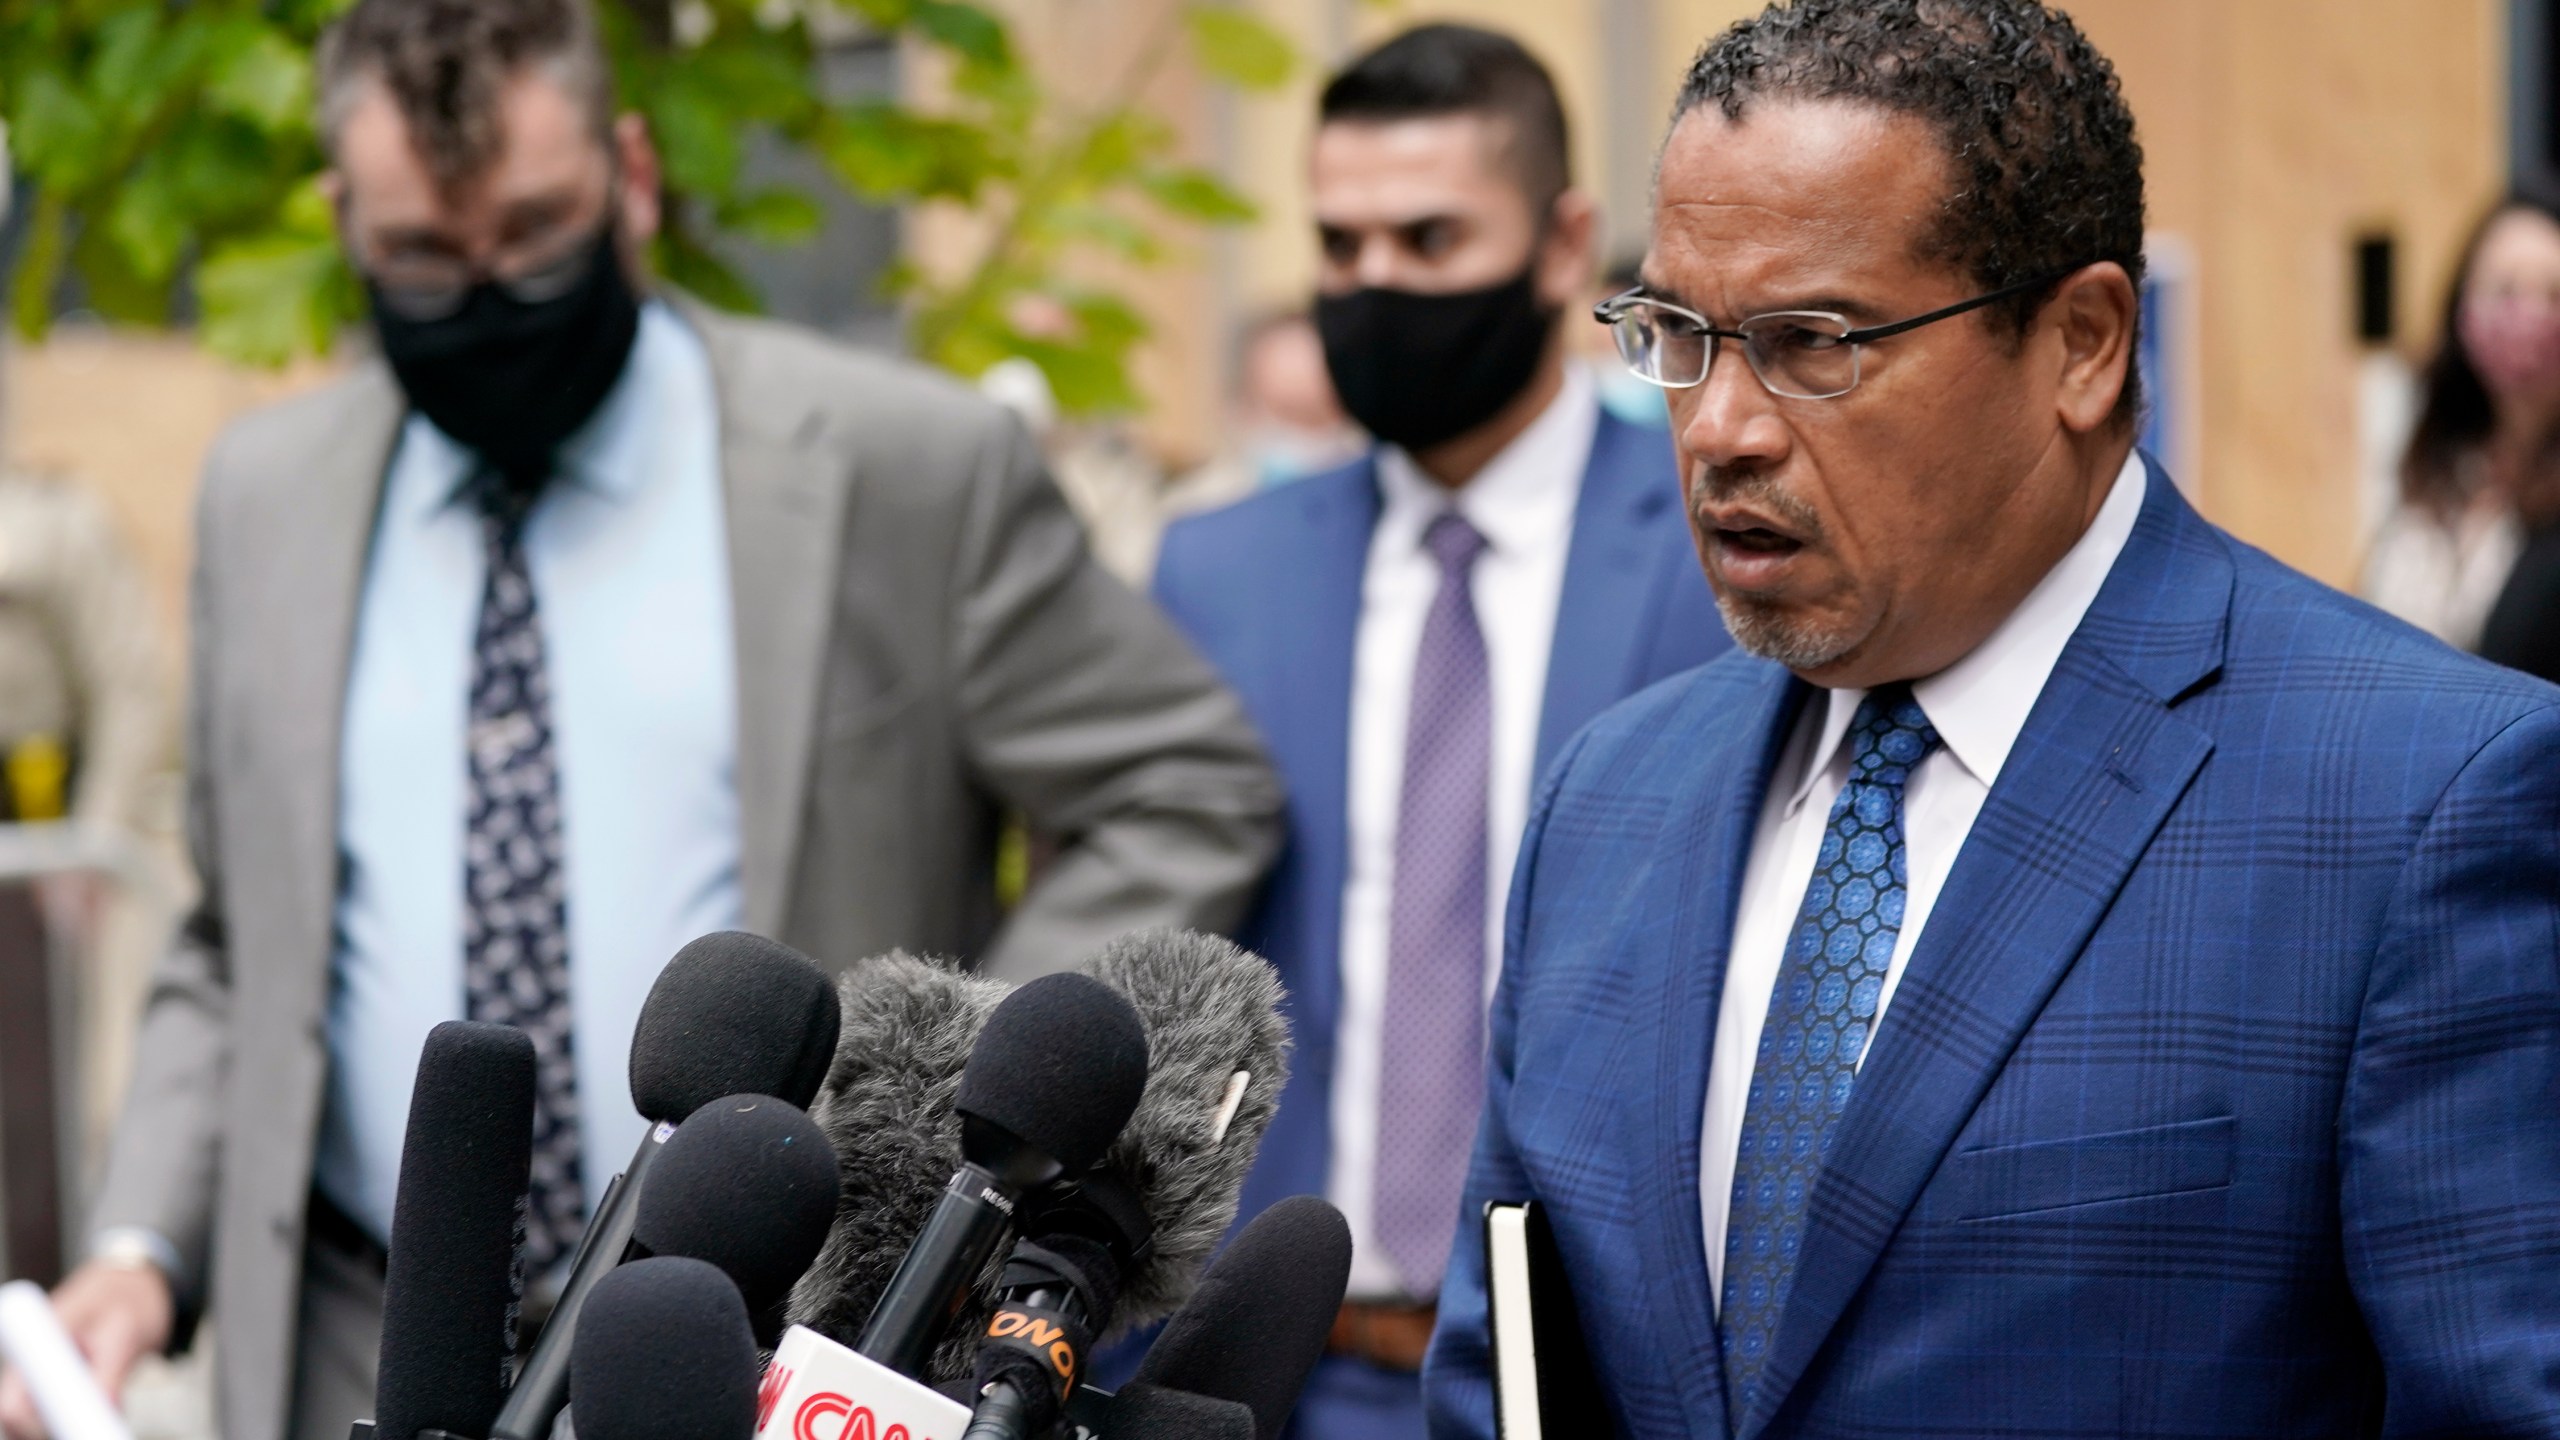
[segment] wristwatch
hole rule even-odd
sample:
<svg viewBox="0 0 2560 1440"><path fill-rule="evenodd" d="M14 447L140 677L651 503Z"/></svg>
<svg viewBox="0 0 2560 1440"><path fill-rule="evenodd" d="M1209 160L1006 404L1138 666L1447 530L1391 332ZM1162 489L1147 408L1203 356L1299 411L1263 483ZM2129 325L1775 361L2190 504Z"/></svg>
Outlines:
<svg viewBox="0 0 2560 1440"><path fill-rule="evenodd" d="M102 1231L93 1242L89 1254L91 1262L115 1269L148 1270L156 1273L165 1281L173 1284L179 1265L175 1247L164 1237L142 1227L120 1226Z"/></svg>

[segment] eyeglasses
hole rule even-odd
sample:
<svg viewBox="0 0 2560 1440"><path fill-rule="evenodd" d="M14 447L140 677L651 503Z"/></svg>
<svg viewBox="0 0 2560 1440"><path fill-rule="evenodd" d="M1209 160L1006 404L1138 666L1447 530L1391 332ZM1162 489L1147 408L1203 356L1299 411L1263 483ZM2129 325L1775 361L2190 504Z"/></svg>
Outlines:
<svg viewBox="0 0 2560 1440"><path fill-rule="evenodd" d="M1820 311L1781 311L1750 317L1731 329L1720 328L1695 312L1633 289L1598 304L1593 316L1611 329L1620 356L1637 378L1667 389L1684 389L1703 384L1721 339L1738 340L1751 368L1771 394L1799 399L1828 399L1847 394L1859 383L1864 345L2054 284L2073 271L2065 270L2008 286L1907 320L1854 329L1843 315Z"/></svg>
<svg viewBox="0 0 2560 1440"><path fill-rule="evenodd" d="M367 266L382 304L408 320L429 321L447 318L462 308L475 286L486 282L520 304L536 305L555 300L577 288L588 276L597 258L603 226L546 245L544 253L525 262L476 264L453 257L410 257Z"/></svg>
<svg viewBox="0 0 2560 1440"><path fill-rule="evenodd" d="M569 232L557 221L477 262L449 252L368 254L355 221L351 197L340 196L337 216L348 252L372 284L382 305L407 320L425 322L446 318L460 310L476 287L487 283L520 304L537 305L556 300L577 288L591 274L612 224L611 205L619 183L619 166L608 159L604 189L606 214L600 221Z"/></svg>

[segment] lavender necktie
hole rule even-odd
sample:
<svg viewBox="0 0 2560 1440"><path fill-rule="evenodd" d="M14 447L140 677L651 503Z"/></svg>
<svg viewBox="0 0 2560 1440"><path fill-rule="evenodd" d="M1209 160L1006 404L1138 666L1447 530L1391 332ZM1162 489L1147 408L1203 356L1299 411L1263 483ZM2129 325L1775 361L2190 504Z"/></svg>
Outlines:
<svg viewBox="0 0 2560 1440"><path fill-rule="evenodd" d="M1456 1225L1456 1215L1481 1104L1491 708L1487 652L1470 593L1470 573L1488 543L1466 520L1450 512L1431 522L1421 543L1441 568L1439 588L1426 619L1415 665L1395 847L1383 1033L1374 1226L1378 1241L1418 1299L1436 1295Z"/></svg>

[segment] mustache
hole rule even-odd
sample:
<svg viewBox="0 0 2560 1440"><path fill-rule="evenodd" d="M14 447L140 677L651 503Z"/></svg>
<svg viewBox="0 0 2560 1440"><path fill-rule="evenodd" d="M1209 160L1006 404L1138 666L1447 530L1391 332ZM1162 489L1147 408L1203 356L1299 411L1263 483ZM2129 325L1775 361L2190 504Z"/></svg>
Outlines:
<svg viewBox="0 0 2560 1440"><path fill-rule="evenodd" d="M1773 475L1764 470L1740 470L1701 465L1696 468L1697 481L1691 490L1688 507L1693 524L1702 530L1714 528L1705 511L1709 505L1746 505L1763 511L1786 527L1804 544L1817 544L1826 537L1820 513L1806 501L1787 492Z"/></svg>

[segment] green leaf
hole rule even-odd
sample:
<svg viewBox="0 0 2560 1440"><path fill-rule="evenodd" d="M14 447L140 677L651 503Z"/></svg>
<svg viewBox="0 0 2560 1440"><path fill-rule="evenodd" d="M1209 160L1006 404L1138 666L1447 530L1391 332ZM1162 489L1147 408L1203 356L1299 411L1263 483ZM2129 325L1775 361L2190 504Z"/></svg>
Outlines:
<svg viewBox="0 0 2560 1440"><path fill-rule="evenodd" d="M104 164L107 137L101 114L57 72L41 69L30 76L17 98L10 139L17 163L49 189L77 191L93 184Z"/></svg>
<svg viewBox="0 0 2560 1440"><path fill-rule="evenodd" d="M1138 264L1151 264L1162 256L1162 246L1144 226L1113 210L1094 205L1059 205L1048 218L1051 229L1064 238L1089 242Z"/></svg>
<svg viewBox="0 0 2560 1440"><path fill-rule="evenodd" d="M804 44L795 44L788 35L758 30L680 58L676 68L684 84L698 86L704 95L730 113L733 122L751 120L785 123L796 120L814 106L810 60Z"/></svg>
<svg viewBox="0 0 2560 1440"><path fill-rule="evenodd" d="M331 202L318 183L316 174L304 179L289 192L278 207L278 223L303 236L335 245L337 241L337 216Z"/></svg>
<svg viewBox="0 0 2560 1440"><path fill-rule="evenodd" d="M652 95L649 110L671 188L696 194L725 195L733 187L743 157L739 139L718 96L693 77L677 72Z"/></svg>
<svg viewBox="0 0 2560 1440"><path fill-rule="evenodd" d="M1019 340L1013 350L1038 365L1048 381L1062 411L1072 414L1124 413L1139 408L1141 401L1121 354L1092 347L1048 341Z"/></svg>
<svg viewBox="0 0 2560 1440"><path fill-rule="evenodd" d="M850 105L829 118L813 141L832 172L847 188L867 198L884 201L923 198L973 199L985 183L1004 174L985 131L963 122L919 115L893 104Z"/></svg>
<svg viewBox="0 0 2560 1440"><path fill-rule="evenodd" d="M1077 332L1089 346L1116 354L1125 352L1146 336L1149 327L1143 316L1127 301L1116 295L1099 291L1084 291L1065 297L1067 308L1077 321Z"/></svg>
<svg viewBox="0 0 2560 1440"><path fill-rule="evenodd" d="M1252 221L1258 213L1256 206L1213 174L1196 168L1179 168L1148 173L1140 178L1140 185L1157 204L1173 214L1211 224L1236 224Z"/></svg>
<svg viewBox="0 0 2560 1440"><path fill-rule="evenodd" d="M67 208L61 191L45 189L38 194L12 284L13 319L19 334L30 341L43 338L52 318L52 297L60 278L68 243Z"/></svg>
<svg viewBox="0 0 2560 1440"><path fill-rule="evenodd" d="M1133 109L1124 109L1107 114L1094 125L1073 157L1069 172L1075 180L1097 188L1118 183L1170 147L1177 137L1173 130L1161 120Z"/></svg>
<svg viewBox="0 0 2560 1440"><path fill-rule="evenodd" d="M224 244L212 251L197 272L196 289L202 316L200 338L213 352L237 360L270 366L283 364L301 352L325 353L340 326L352 316L346 300L347 279L335 240L292 230L279 230Z"/></svg>
<svg viewBox="0 0 2560 1440"><path fill-rule="evenodd" d="M717 209L717 221L722 228L770 245L802 244L815 236L823 224L824 214L816 200L797 190L779 187L759 191L724 204Z"/></svg>
<svg viewBox="0 0 2560 1440"><path fill-rule="evenodd" d="M274 29L260 25L240 39L217 62L206 87L206 101L218 111L246 119L272 132L305 122L312 102L311 63L309 57Z"/></svg>
<svg viewBox="0 0 2560 1440"><path fill-rule="evenodd" d="M103 218L102 232L136 280L148 284L164 284L171 278L193 227L178 176L165 150L146 158L113 193Z"/></svg>
<svg viewBox="0 0 2560 1440"><path fill-rule="evenodd" d="M108 320L119 324L156 327L168 322L172 286L166 274L155 277L141 274L121 246L101 228L94 226L83 232L73 249L72 263L82 281L82 295L87 307Z"/></svg>
<svg viewBox="0 0 2560 1440"><path fill-rule="evenodd" d="M184 117L158 149L171 172L183 206L203 226L222 230L260 221L272 214L295 179L318 163L307 137L294 144L277 144L255 124L237 117L198 111Z"/></svg>
<svg viewBox="0 0 2560 1440"><path fill-rule="evenodd" d="M105 112L136 120L163 102L169 59L159 27L159 10L156 6L129 6L104 18L97 27L89 72L89 89Z"/></svg>
<svg viewBox="0 0 2560 1440"><path fill-rule="evenodd" d="M1198 63L1212 75L1245 90L1268 91L1286 83L1297 66L1296 49L1280 31L1241 8L1203 1L1189 5L1185 17Z"/></svg>
<svg viewBox="0 0 2560 1440"><path fill-rule="evenodd" d="M895 31L907 23L913 9L912 0L842 0L846 7L877 30Z"/></svg>
<svg viewBox="0 0 2560 1440"><path fill-rule="evenodd" d="M1009 39L1004 23L979 6L954 0L916 0L909 22L931 39L977 65L1000 69L1013 64Z"/></svg>

